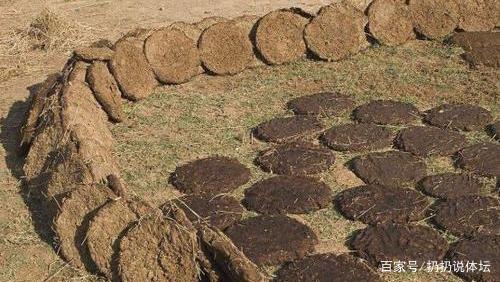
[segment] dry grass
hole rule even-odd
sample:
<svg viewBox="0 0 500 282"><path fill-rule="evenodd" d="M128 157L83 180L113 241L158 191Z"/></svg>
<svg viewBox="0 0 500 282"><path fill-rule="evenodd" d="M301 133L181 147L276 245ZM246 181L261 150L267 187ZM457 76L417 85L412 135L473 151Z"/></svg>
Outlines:
<svg viewBox="0 0 500 282"><path fill-rule="evenodd" d="M250 128L273 117L292 115L284 107L285 103L292 98L325 90L335 90L352 95L359 105L371 99L390 98L415 103L420 109L424 110L443 102L463 102L474 103L490 109L497 118L500 112L498 89L499 71L491 69L470 70L460 59L460 49L443 46L435 42L412 42L397 48L374 48L345 61L334 63L323 63L304 61L285 66L249 70L232 77L217 77L199 76L191 82L180 86L165 87L143 102L125 104L125 110L128 118L124 123L113 126L112 130L117 140L116 154L119 160L123 175L131 190L150 201L160 204L180 194L168 182L168 177L175 167L196 158L217 154L235 157L251 169L253 177L250 182L231 193L242 200L244 190L252 184L271 175L261 171L252 163L258 152L269 146L250 137ZM333 206L310 214L294 216L314 229L321 241L317 252L348 252L346 241L354 230L362 228L363 224L347 220L333 208ZM337 153L337 163L331 170L316 176L329 184L334 194L362 183L344 165L357 154ZM388 281L461 281L451 274L425 273L415 274L396 274L384 275ZM449 158L427 158L429 173L457 171ZM489 140L488 135L481 133L467 133L469 144ZM349 114L340 117L324 119L326 126L349 122ZM485 193L489 193L495 184L490 180L485 179ZM271 275L276 268L269 267L264 270ZM247 212L244 217L255 216L254 212ZM456 239L444 234L449 241Z"/></svg>
<svg viewBox="0 0 500 282"><path fill-rule="evenodd" d="M0 38L0 80L6 80L12 77L17 76L35 71L43 66L39 61L42 59L56 53L69 53L76 47L87 43L93 38L89 28L56 12L46 8L36 15L25 28L12 29Z"/></svg>

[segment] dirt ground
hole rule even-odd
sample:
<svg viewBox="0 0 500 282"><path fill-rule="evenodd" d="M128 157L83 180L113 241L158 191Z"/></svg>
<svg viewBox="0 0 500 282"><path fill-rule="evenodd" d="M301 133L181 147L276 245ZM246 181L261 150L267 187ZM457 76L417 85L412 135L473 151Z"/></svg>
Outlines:
<svg viewBox="0 0 500 282"><path fill-rule="evenodd" d="M499 93L500 72L486 68L472 71L459 57L461 49L444 47L438 43L424 42L410 42L399 48L382 47L370 50L338 63L322 63L302 61L286 66L248 70L233 77L216 77L200 76L185 85L162 88L144 102L124 105L128 120L112 128L118 142L116 151L125 179L138 195L160 204L167 199L179 195L166 181L176 165L198 157L219 153L235 157L252 169L253 177L251 183L235 191L235 197L242 198L244 188L267 176L251 164L256 151L265 148L264 144L252 139L249 134L250 128L272 117L287 115L283 105L291 98L324 90L338 90L354 96L358 104L375 97L392 98L414 103L423 111L443 101L465 101L487 107L498 120L500 112ZM5 73L0 78L0 209L0 281L95 281L99 279L87 273L73 269L58 257L51 246L49 224L37 224L37 201L20 187L22 161L16 154L18 128L26 108L25 100L32 86L42 81L47 74L61 69L72 48L79 44L87 44L99 38L116 39L131 28L161 26L177 20L192 22L208 16L232 17L244 14L262 14L280 7L299 6L312 12L331 1L322 0L294 1L282 0L242 1L238 0L156 1L59 0L55 1L2 0L0 4L0 73ZM54 50L33 50L25 53L13 52L12 31L24 28L45 8L49 8L79 28L64 47ZM345 241L351 232L365 225L346 220L331 207L308 215L296 216L307 223L317 232L321 242L319 251L346 251ZM336 192L361 183L341 165L351 158L353 154L338 154L337 165L320 177ZM436 274L406 275L389 276L390 281L460 281L452 275ZM451 164L444 158L433 158L427 162L432 172L453 171ZM473 143L490 139L484 133L468 133L468 142ZM336 124L346 121L346 117L329 120L329 124Z"/></svg>

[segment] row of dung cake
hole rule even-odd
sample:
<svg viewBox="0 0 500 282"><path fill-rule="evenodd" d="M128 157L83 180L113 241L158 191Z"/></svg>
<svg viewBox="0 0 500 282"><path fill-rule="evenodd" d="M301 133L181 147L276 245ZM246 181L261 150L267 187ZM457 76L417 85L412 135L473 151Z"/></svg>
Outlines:
<svg viewBox="0 0 500 282"><path fill-rule="evenodd" d="M452 0L442 1L418 0L406 2L397 0L376 0L366 9L366 14L345 2L332 4L324 7L314 16L296 8L276 10L262 17L254 16L242 16L231 20L214 16L193 24L175 22L167 27L150 30L140 29L130 32L113 44L106 41L99 41L89 47L75 49L76 56L95 65L90 71L89 81L101 104L113 121L121 121L120 96L134 101L147 97L158 84L177 84L182 83L203 72L221 75L235 74L251 67L267 64L274 65L288 63L304 57L308 54L324 60L341 60L370 46L369 37L384 45L399 45L419 35L429 39L442 39L460 28L467 31L489 31L495 27L494 12L499 9L485 0L459 2ZM497 47L498 33L487 33L481 43ZM496 67L497 61L490 51L486 63Z"/></svg>

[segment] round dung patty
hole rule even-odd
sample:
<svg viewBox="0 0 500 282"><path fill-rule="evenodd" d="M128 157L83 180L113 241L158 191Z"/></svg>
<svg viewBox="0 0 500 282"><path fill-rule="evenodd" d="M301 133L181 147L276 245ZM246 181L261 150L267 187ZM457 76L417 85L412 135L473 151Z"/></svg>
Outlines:
<svg viewBox="0 0 500 282"><path fill-rule="evenodd" d="M451 156L464 146L467 141L464 135L456 132L434 127L422 126L415 126L403 129L399 133L396 142L398 148L404 151L409 152L415 155L423 157L439 155L437 156Z"/></svg>
<svg viewBox="0 0 500 282"><path fill-rule="evenodd" d="M458 28L465 31L489 31L495 28L496 21L494 11L490 7L488 0L469 0L465 1L455 0L458 4L459 19L458 24Z"/></svg>
<svg viewBox="0 0 500 282"><path fill-rule="evenodd" d="M357 251L360 256L376 266L383 261L417 261L418 266L429 261L441 261L445 255L448 249L448 243L437 231L429 227L420 225L405 225L389 223L366 227L356 235L351 243L352 248Z"/></svg>
<svg viewBox="0 0 500 282"><path fill-rule="evenodd" d="M198 45L203 66L213 73L221 75L231 75L241 72L251 64L254 58L253 47L246 29L237 25L232 21L228 21L214 24L203 31Z"/></svg>
<svg viewBox="0 0 500 282"><path fill-rule="evenodd" d="M419 183L420 188L428 195L442 199L446 199L479 193L482 186L481 182L477 179L468 174L446 173L441 174L431 175L426 177L422 179Z"/></svg>
<svg viewBox="0 0 500 282"><path fill-rule="evenodd" d="M341 2L333 4L323 7L305 28L304 32L304 36L308 49L312 51L315 55L324 60L329 60L336 61L357 53L368 45L364 30L367 20L364 14L349 4Z"/></svg>
<svg viewBox="0 0 500 282"><path fill-rule="evenodd" d="M338 116L346 112L351 111L354 106L354 101L347 96L334 92L323 92L315 94L306 96L299 97L291 100L287 103L287 107L291 110L296 114L303 115L310 115L333 116Z"/></svg>
<svg viewBox="0 0 500 282"><path fill-rule="evenodd" d="M199 159L178 167L171 176L172 183L176 188L185 193L198 194L217 194L229 192L248 182L250 178L250 170L235 159L219 156L214 156L202 159Z"/></svg>
<svg viewBox="0 0 500 282"><path fill-rule="evenodd" d="M483 66L495 68L500 68L500 46L489 46L491 47L476 48L461 55L473 68L477 68L479 66Z"/></svg>
<svg viewBox="0 0 500 282"><path fill-rule="evenodd" d="M245 191L244 205L249 209L264 214L288 214L286 213L297 214L306 213L324 208L331 204L332 194L330 188L324 183L311 178L296 176L276 176L256 183Z"/></svg>
<svg viewBox="0 0 500 282"><path fill-rule="evenodd" d="M402 44L414 37L413 24L408 7L403 0L375 0L369 7L368 12L369 28L370 32L377 40L379 42L384 45L393 46Z"/></svg>
<svg viewBox="0 0 500 282"><path fill-rule="evenodd" d="M168 28L177 29L183 32L184 32L184 34L195 42L195 46L196 45L202 32L202 30L198 28L195 24L183 22L184 21L177 21L168 26Z"/></svg>
<svg viewBox="0 0 500 282"><path fill-rule="evenodd" d="M118 87L117 82L108 69L107 63L100 61L94 61L87 70L86 80L93 92L94 96L108 116L111 121L116 122L121 122L124 116L121 98L121 92Z"/></svg>
<svg viewBox="0 0 500 282"><path fill-rule="evenodd" d="M117 42L114 47L116 53L110 63L110 69L118 84L123 95L128 99L135 101L145 98L150 95L158 84L155 75L148 62L143 49L144 41L136 37L128 35Z"/></svg>
<svg viewBox="0 0 500 282"><path fill-rule="evenodd" d="M443 128L448 128L456 130L464 130L468 131L479 130L483 130L488 123L492 121L492 116L489 111L479 106L466 104L444 104L428 110L424 113L424 121L432 125Z"/></svg>
<svg viewBox="0 0 500 282"><path fill-rule="evenodd" d="M454 31L458 24L458 6L455 0L442 0L438 1L432 0L409 0L409 7L416 31L429 39L441 39Z"/></svg>
<svg viewBox="0 0 500 282"><path fill-rule="evenodd" d="M145 42L144 48L144 52L148 61L157 77L161 82L169 84L178 84L186 82L194 76L198 74L200 63L200 55L197 46L197 42L188 36L180 29L173 26L157 30L150 35Z"/></svg>
<svg viewBox="0 0 500 282"><path fill-rule="evenodd" d="M174 277L179 281L198 281L198 266L195 260L197 252L196 236L184 228L178 227L176 222L164 218L160 216L151 216L140 220L138 224L128 230L120 241L119 266L119 277L120 281L168 281Z"/></svg>
<svg viewBox="0 0 500 282"><path fill-rule="evenodd" d="M479 143L465 148L458 152L458 156L457 165L464 169L480 175L493 177L500 176L500 144L494 143Z"/></svg>
<svg viewBox="0 0 500 282"><path fill-rule="evenodd" d="M400 125L407 124L418 121L420 118L419 110L411 104L397 101L387 100L375 100L355 108L352 116L358 121L364 123L373 123L385 125Z"/></svg>
<svg viewBox="0 0 500 282"><path fill-rule="evenodd" d="M419 192L411 189L396 187L386 187L378 185L368 185L366 186L361 186L342 191L336 198L336 205L343 215L352 220L358 220L367 224L375 224L387 222L406 223L420 220L424 218L429 202L425 196Z"/></svg>
<svg viewBox="0 0 500 282"><path fill-rule="evenodd" d="M394 138L394 135L390 129L372 124L360 123L362 124L344 124L335 126L324 132L321 138L324 144L333 149L339 151L353 151L376 150L391 146Z"/></svg>
<svg viewBox="0 0 500 282"><path fill-rule="evenodd" d="M478 48L481 48L493 46L500 46L500 33L496 32L457 32L450 38L450 42L459 46L468 51Z"/></svg>
<svg viewBox="0 0 500 282"><path fill-rule="evenodd" d="M477 195L469 195L460 197L453 198L439 204L436 208L436 214L434 218L437 225L454 235L461 237L471 237L478 234L493 235L500 235L500 201L496 198Z"/></svg>
<svg viewBox="0 0 500 282"><path fill-rule="evenodd" d="M155 209L148 204L138 199L126 199L122 198L115 201L111 201L105 204L96 214L91 220L86 236L86 243L91 257L99 272L104 274L110 280L116 279L117 267L118 262L119 242L127 228L140 218L149 214L154 213Z"/></svg>
<svg viewBox="0 0 500 282"><path fill-rule="evenodd" d="M188 219L194 223L200 220L206 221L211 225L221 230L223 230L234 223L240 220L244 211L238 200L231 196L225 195L210 196L202 195L190 195L188 196L184 196L176 201L179 202L178 206L183 209Z"/></svg>
<svg viewBox="0 0 500 282"><path fill-rule="evenodd" d="M498 140L500 140L500 121L496 121L496 122L490 125L489 128L489 132L491 135L493 137Z"/></svg>
<svg viewBox="0 0 500 282"><path fill-rule="evenodd" d="M383 281L378 274L360 259L347 254L336 255L332 253L326 253L322 254L316 254L288 264L279 269L276 274L275 282L303 282L307 281L324 282L329 282L333 279L336 281L362 281L379 282Z"/></svg>
<svg viewBox="0 0 500 282"><path fill-rule="evenodd" d="M84 243L90 219L103 204L112 196L112 192L105 185L85 185L72 190L63 200L54 222L54 230L57 235L61 255L75 268L86 268L93 271L95 267L92 262L90 254Z"/></svg>
<svg viewBox="0 0 500 282"><path fill-rule="evenodd" d="M376 152L357 157L353 159L351 168L354 173L366 183L371 184L375 184L398 187L407 183L413 183L421 179L426 173L426 166L423 161L407 152L393 151L388 151L384 152Z"/></svg>
<svg viewBox="0 0 500 282"><path fill-rule="evenodd" d="M254 136L263 141L268 142L273 142L278 143L290 141L295 141L317 133L323 129L323 125L316 117L310 116L294 116L292 117L276 118L262 123L256 127L253 131Z"/></svg>
<svg viewBox="0 0 500 282"><path fill-rule="evenodd" d="M259 16L253 15L244 15L235 18L232 20L234 23L236 25L243 28L250 39L252 41L254 37L255 30L256 24L260 18ZM258 52L254 45L253 52L254 52L252 61L249 66L250 67L256 67L265 65L265 63L258 58L256 54Z"/></svg>
<svg viewBox="0 0 500 282"><path fill-rule="evenodd" d="M198 22L194 24L196 27L203 31L214 24L228 21L228 19L223 17L217 16L212 16L210 17L204 18Z"/></svg>
<svg viewBox="0 0 500 282"><path fill-rule="evenodd" d="M320 147L312 144L302 143L292 143L288 144L284 144L267 150L263 152L257 157L256 162L263 170L277 174L296 175L306 175L319 173L328 170L335 160L335 156L329 149Z"/></svg>
<svg viewBox="0 0 500 282"><path fill-rule="evenodd" d="M309 227L291 218L284 215L276 215L272 216L264 215L246 219L235 224L227 229L226 233L236 246L243 251L248 258L258 265L278 265L288 261L299 259L311 253L318 241L317 237Z"/></svg>
<svg viewBox="0 0 500 282"><path fill-rule="evenodd" d="M303 38L304 26L310 21L305 17L291 9L283 9L271 12L259 20L257 24L255 38L256 46L259 52L266 62L273 65L294 61L304 56L306 52L306 45Z"/></svg>
<svg viewBox="0 0 500 282"><path fill-rule="evenodd" d="M450 248L448 258L452 263L455 262L459 263L464 261L464 265L468 262L475 262L477 269L474 271L457 271L456 274L470 281L493 282L498 281L498 277L500 277L500 236L479 236L472 239L463 240L458 242ZM487 263L489 266L487 271L484 267ZM484 265L481 270L480 262Z"/></svg>

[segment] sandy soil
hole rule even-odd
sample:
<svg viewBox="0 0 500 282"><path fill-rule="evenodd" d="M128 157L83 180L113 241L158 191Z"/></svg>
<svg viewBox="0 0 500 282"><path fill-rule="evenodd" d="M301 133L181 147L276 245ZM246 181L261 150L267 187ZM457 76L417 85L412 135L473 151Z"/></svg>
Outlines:
<svg viewBox="0 0 500 282"><path fill-rule="evenodd" d="M56 52L40 53L31 59L29 68L17 63L14 58L0 50L0 66L18 66L20 74L0 82L0 165L0 281L58 281L75 280L79 281L96 280L96 277L72 269L61 260L53 250L48 239L50 231L43 227L33 226L33 218L38 212L36 202L27 191L23 191L20 186L22 160L16 154L18 128L26 109L25 101L33 85L42 81L47 74L60 70L70 53L70 48ZM94 39L103 38L114 40L127 31L135 27L150 27L166 25L171 22L180 20L193 22L209 16L219 16L232 17L244 14L253 14L262 15L269 11L282 7L298 6L309 11L315 11L321 6L332 2L325 0L290 1L286 0L256 0L252 1L230 0L184 0L168 1L146 0L140 1L122 0L52 0L40 1L18 0L1 0L0 5L0 39L7 40L13 30L26 28L32 19L44 8L49 8L82 28L77 37L82 44L89 43Z"/></svg>

